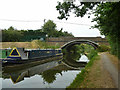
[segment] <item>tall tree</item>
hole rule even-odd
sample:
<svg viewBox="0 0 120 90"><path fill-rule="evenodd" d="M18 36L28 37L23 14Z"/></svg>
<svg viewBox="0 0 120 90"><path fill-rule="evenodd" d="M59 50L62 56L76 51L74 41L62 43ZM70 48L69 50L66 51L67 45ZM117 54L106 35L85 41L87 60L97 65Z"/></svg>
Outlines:
<svg viewBox="0 0 120 90"><path fill-rule="evenodd" d="M48 35L48 37L52 36L50 37L54 36L54 33L56 29L56 24L51 20L49 20L46 22L45 23L42 27L43 32L47 33Z"/></svg>
<svg viewBox="0 0 120 90"><path fill-rule="evenodd" d="M67 36L74 36L72 34L67 32L66 30L66 32L62 32L63 29L62 29L59 31L56 29L57 27L55 23L51 20L49 20L46 22L45 23L42 27L43 32L47 33L48 35L48 37L54 37Z"/></svg>
<svg viewBox="0 0 120 90"><path fill-rule="evenodd" d="M57 18L62 19L66 18L65 19L67 20L70 15L70 12L72 12L78 17L82 17L86 14L90 14L89 15L93 14L95 15L95 19L94 17L93 21L97 22L97 24L92 28L98 28L100 30L101 34L105 35L107 38L109 40L112 52L114 54L118 55L120 59L120 49L119 51L120 47L120 40L119 36L120 32L120 22L119 24L120 18L120 2L80 2L80 4L79 5L74 2L76 1L70 1L72 2L67 1L62 3L60 2L58 2L58 6L57 4L56 8L59 12L60 16ZM91 9L91 13L90 11Z"/></svg>
<svg viewBox="0 0 120 90"><path fill-rule="evenodd" d="M12 31L15 30L14 27L10 26L8 29L8 31Z"/></svg>

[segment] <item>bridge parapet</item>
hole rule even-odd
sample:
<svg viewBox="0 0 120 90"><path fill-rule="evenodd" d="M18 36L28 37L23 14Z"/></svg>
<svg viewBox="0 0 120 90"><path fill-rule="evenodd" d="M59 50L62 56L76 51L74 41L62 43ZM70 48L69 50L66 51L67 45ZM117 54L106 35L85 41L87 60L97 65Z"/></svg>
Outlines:
<svg viewBox="0 0 120 90"><path fill-rule="evenodd" d="M86 40L90 40L95 42L101 45L109 45L109 44L106 38L96 37L57 37L59 38L53 37L49 37L51 38L47 38L46 41L49 45L56 45L57 44L61 46L68 42L75 40L81 40L79 39L84 40L82 39Z"/></svg>

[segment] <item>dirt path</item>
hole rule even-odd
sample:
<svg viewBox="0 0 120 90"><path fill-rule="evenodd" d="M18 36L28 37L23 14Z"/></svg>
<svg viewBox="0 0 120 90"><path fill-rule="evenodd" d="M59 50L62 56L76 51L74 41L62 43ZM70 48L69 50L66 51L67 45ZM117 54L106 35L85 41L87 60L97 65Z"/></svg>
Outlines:
<svg viewBox="0 0 120 90"><path fill-rule="evenodd" d="M108 53L100 53L102 54L98 54L100 55L100 59L96 60L95 61L92 67L91 66L88 70L87 69L88 73L86 73L86 75L85 79L82 84L81 84L79 88L117 88L118 86L118 70L115 65L115 64L112 63L112 60L109 59L112 59L108 57L110 56L106 54Z"/></svg>
<svg viewBox="0 0 120 90"><path fill-rule="evenodd" d="M118 70L114 64L112 63L110 59L112 58L108 58L110 57L105 53L103 53L101 54L101 58L103 65L104 69L109 73L112 78L113 82L115 83L115 87L118 87Z"/></svg>

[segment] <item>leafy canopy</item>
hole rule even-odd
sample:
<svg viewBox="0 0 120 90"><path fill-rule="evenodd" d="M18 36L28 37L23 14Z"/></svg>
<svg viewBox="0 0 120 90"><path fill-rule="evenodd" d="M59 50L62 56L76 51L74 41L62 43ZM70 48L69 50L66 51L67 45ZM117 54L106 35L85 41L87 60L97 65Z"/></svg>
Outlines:
<svg viewBox="0 0 120 90"><path fill-rule="evenodd" d="M58 2L58 6L57 4L56 8L59 12L60 16L57 18L62 19L66 18L65 19L67 20L70 15L71 11L72 12L77 16L75 17L82 17L86 14L90 14L89 15L93 14L95 15L95 19L94 17L93 22L97 22L97 24L92 28L98 28L100 30L101 34L105 35L108 40L110 44L112 53L117 55L120 59L120 49L119 51L120 47L120 37L119 39L120 31L120 22L119 24L120 18L120 2L81 2L78 4L75 3L75 1L70 1L72 2L67 1L62 3L60 2Z"/></svg>

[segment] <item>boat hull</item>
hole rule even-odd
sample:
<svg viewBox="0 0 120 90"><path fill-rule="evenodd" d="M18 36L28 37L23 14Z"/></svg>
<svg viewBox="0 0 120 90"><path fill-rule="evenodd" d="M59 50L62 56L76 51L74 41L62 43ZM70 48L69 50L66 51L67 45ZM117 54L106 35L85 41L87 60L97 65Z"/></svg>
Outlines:
<svg viewBox="0 0 120 90"><path fill-rule="evenodd" d="M20 64L28 63L33 62L39 61L43 61L44 59L54 57L63 56L63 54L61 52L60 54L47 56L40 57L36 58L24 59L25 60L19 59L15 59L11 58L1 59L2 63L2 65L3 67L7 65Z"/></svg>

